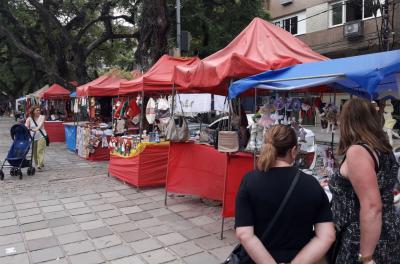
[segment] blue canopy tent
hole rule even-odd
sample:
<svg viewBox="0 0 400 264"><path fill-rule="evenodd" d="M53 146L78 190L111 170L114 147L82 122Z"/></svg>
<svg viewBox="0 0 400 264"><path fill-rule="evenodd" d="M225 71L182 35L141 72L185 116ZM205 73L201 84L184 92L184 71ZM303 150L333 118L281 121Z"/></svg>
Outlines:
<svg viewBox="0 0 400 264"><path fill-rule="evenodd" d="M70 95L70 97L76 97L76 90L74 93L73 91Z"/></svg>
<svg viewBox="0 0 400 264"><path fill-rule="evenodd" d="M258 88L282 91L288 91L325 85L356 95L371 99L380 99L390 97L400 99L400 50L390 51L351 57L301 64L273 71L269 71L239 80L233 83L229 88L229 98L234 98L252 88Z"/></svg>

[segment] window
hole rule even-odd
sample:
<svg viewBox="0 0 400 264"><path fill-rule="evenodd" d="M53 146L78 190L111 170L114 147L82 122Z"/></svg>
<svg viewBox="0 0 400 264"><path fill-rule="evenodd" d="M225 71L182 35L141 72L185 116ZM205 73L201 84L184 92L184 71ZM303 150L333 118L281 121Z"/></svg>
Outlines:
<svg viewBox="0 0 400 264"><path fill-rule="evenodd" d="M360 20L369 18L374 17L374 13L377 17L381 15L380 13L379 6L379 1L381 3L386 0L344 0L332 3L331 3L329 7L329 12L330 26L334 26L343 24L343 23L352 21L356 20Z"/></svg>
<svg viewBox="0 0 400 264"><path fill-rule="evenodd" d="M330 25L333 26L343 24L344 16L344 6L342 2L337 2L339 3L335 3L330 6L330 19L331 17Z"/></svg>
<svg viewBox="0 0 400 264"><path fill-rule="evenodd" d="M284 29L294 35L297 35L306 33L306 14L305 12L301 12L291 16L280 18L280 19L273 22L275 25L280 27Z"/></svg>

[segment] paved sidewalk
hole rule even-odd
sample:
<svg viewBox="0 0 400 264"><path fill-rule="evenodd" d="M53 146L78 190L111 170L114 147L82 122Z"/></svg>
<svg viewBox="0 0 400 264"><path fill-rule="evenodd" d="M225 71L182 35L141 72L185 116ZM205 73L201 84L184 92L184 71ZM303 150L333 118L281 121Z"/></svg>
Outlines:
<svg viewBox="0 0 400 264"><path fill-rule="evenodd" d="M66 149L65 144L53 143L46 149L45 170L33 176L27 176L24 168L24 180L9 176L8 169L5 170L5 181L0 183L0 264L11 264L44 263L49 264L82 264L101 263L124 264L189 263L221 263L237 242L232 229L234 219L225 219L224 239L220 241L219 236L221 226L220 207L204 203L198 198L186 196L168 198L168 207L164 207L164 188L151 188L138 190L111 177L107 177L107 162L89 162L81 159ZM11 141L9 132L13 120L0 118L0 160L3 161L8 151Z"/></svg>

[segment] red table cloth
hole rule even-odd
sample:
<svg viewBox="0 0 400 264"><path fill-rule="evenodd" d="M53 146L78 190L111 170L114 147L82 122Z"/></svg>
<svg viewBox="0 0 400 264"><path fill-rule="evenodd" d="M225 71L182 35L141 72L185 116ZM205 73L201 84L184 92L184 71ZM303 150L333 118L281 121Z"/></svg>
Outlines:
<svg viewBox="0 0 400 264"><path fill-rule="evenodd" d="M166 188L166 192L172 192L199 196L205 198L223 201L222 213L223 217L229 217L234 216L236 194L241 181L245 173L253 169L253 158L252 154L244 153L230 154L218 152L215 148L211 146L192 143L170 143L170 147Z"/></svg>
<svg viewBox="0 0 400 264"><path fill-rule="evenodd" d="M147 145L144 150L134 157L120 157L115 155L111 155L108 170L110 175L114 176L137 187L159 186L165 184L167 169L169 144L153 144L151 145Z"/></svg>
<svg viewBox="0 0 400 264"><path fill-rule="evenodd" d="M65 142L65 132L64 128L63 123L62 121L45 121L44 126L45 129L49 138L50 142Z"/></svg>

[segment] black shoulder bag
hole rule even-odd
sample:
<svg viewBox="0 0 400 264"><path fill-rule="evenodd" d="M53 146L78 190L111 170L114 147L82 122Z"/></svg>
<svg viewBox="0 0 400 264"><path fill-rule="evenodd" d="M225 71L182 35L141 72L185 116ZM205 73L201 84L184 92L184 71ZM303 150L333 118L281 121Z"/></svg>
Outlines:
<svg viewBox="0 0 400 264"><path fill-rule="evenodd" d="M297 172L286 194L273 218L268 226L262 235L261 239L260 237L261 242L266 238L269 233L279 217L287 203L299 179L300 175L300 170L297 170ZM224 264L239 264L240 262L240 253L242 250L242 245L238 244L233 250L228 257L223 263Z"/></svg>
<svg viewBox="0 0 400 264"><path fill-rule="evenodd" d="M45 135L40 128L39 131L45 139L46 143L46 146L49 146L50 143L48 135ZM31 117L32 120L36 126L37 128L38 126L36 122L35 122L34 118Z"/></svg>

